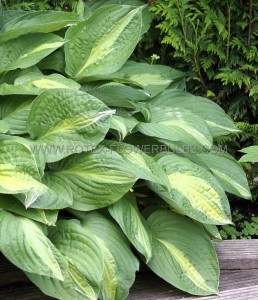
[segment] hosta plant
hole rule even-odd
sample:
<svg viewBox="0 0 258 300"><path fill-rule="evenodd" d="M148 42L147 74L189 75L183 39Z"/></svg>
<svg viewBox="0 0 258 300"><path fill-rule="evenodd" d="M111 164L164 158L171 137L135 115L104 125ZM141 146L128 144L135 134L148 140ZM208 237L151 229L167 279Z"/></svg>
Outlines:
<svg viewBox="0 0 258 300"><path fill-rule="evenodd" d="M219 265L211 240L219 238L216 225L231 224L230 210L226 192L247 198L250 194L244 172L238 164L230 155L213 145L213 138L237 131L236 127L219 106L204 98L194 96L180 89L184 74L169 67L136 62L128 60L135 47L148 28L149 18L147 8L137 1L91 1L87 7L80 2L76 13L48 11L38 12L1 11L0 54L0 207L0 250L5 257L26 273L29 279L46 294L58 299L126 299L139 267L139 262L146 263L151 270L175 287L195 295L218 294Z"/></svg>

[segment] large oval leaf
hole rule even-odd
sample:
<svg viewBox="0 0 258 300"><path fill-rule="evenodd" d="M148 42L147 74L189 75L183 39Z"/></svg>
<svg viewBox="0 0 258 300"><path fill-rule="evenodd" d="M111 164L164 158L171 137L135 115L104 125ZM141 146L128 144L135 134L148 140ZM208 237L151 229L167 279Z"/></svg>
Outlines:
<svg viewBox="0 0 258 300"><path fill-rule="evenodd" d="M2 194L0 194L0 208L4 209L5 210L36 221L50 226L50 225L54 226L57 220L58 212L57 210L51 210L45 211L41 209L37 209L27 208L18 200L14 197L10 195Z"/></svg>
<svg viewBox="0 0 258 300"><path fill-rule="evenodd" d="M120 200L108 208L111 215L117 222L127 237L137 250L145 256L146 262L148 262L152 255L151 238L151 234L150 230L146 221L139 212L136 201L135 197L131 194L127 194Z"/></svg>
<svg viewBox="0 0 258 300"><path fill-rule="evenodd" d="M27 119L29 114L30 107L32 102L27 96L23 97L21 96L18 98L14 96L5 96L7 97L2 97L0 101L0 119L5 122L8 126L8 131L7 129L6 133L15 135L27 133L26 126ZM0 89L1 91L2 86L1 84Z"/></svg>
<svg viewBox="0 0 258 300"><path fill-rule="evenodd" d="M57 176L64 179L70 186L73 192L73 203L72 208L79 210L87 211L107 206L119 200L134 184L137 179L133 172L130 171L130 166L126 164L126 161L116 152L101 146L89 153L83 153L71 156L58 163L52 165L51 167Z"/></svg>
<svg viewBox="0 0 258 300"><path fill-rule="evenodd" d="M97 79L106 80L114 80L120 82L127 83L143 88L147 93L153 97L165 90L173 81L182 79L184 77L184 73L166 66L160 65L151 65L146 63L142 63L131 61L129 61L124 64L124 66L116 72L112 74L105 76L98 74ZM92 79L95 80L95 78Z"/></svg>
<svg viewBox="0 0 258 300"><path fill-rule="evenodd" d="M26 146L4 136L0 136L0 150L1 154L0 159L0 193L12 194L23 193L26 195L25 202L28 204L26 200L33 196L29 193L32 193L35 198L46 191L46 186L40 182L40 175L37 164L35 158L30 151Z"/></svg>
<svg viewBox="0 0 258 300"><path fill-rule="evenodd" d="M2 29L6 23L7 23L15 18L19 17L20 16L24 15L28 13L27 11L17 10L11 10L3 9L3 7L1 7L0 10L0 27L1 31Z"/></svg>
<svg viewBox="0 0 258 300"><path fill-rule="evenodd" d="M60 209L65 208L71 206L73 202L73 198L72 191L69 185L64 179L59 177L54 174L49 173L45 173L44 177L42 178L42 182L44 183L47 188L47 189L44 194L40 195L30 206L32 208L37 208L51 210L56 209Z"/></svg>
<svg viewBox="0 0 258 300"><path fill-rule="evenodd" d="M29 273L27 275L33 283L37 285L45 294L58 299L66 300L75 299L81 300L86 299L97 300L104 270L104 263L101 246L94 234L88 232L88 230L83 229L77 222L70 220L72 221L62 221L58 222L57 227L52 230L50 234L50 237L63 254L67 262L68 267L64 275L64 281L62 281L52 278Z"/></svg>
<svg viewBox="0 0 258 300"><path fill-rule="evenodd" d="M209 129L207 125L203 119L187 110L179 108L161 107L151 107L151 119L149 123L141 123L137 125L137 129L142 133L146 135L166 140L173 141L178 141L183 142L188 145L195 146L200 146L205 148L210 149L212 145L212 137Z"/></svg>
<svg viewBox="0 0 258 300"><path fill-rule="evenodd" d="M169 154L167 155L163 155L157 162L162 166L166 172L170 182L170 188L169 192L160 186L149 182L150 187L169 204L180 212L203 223L210 224L227 224L231 223L230 209L227 197L222 188L210 172L198 165L185 158L180 157L174 154Z"/></svg>
<svg viewBox="0 0 258 300"><path fill-rule="evenodd" d="M14 39L20 36L25 34L38 32L42 33L46 33L56 31L66 26L70 26L75 24L82 20L81 19L80 16L74 13L69 12L47 11L41 11L39 12L28 12L24 15L14 18L8 22L3 27L0 32L0 41L1 43L11 39Z"/></svg>
<svg viewBox="0 0 258 300"><path fill-rule="evenodd" d="M136 177L160 184L167 188L169 187L169 182L165 172L156 162L153 158L144 153L140 148L127 143L110 141L105 139L102 143L112 151L116 151L120 155L121 155L126 162L130 167L130 172L132 172Z"/></svg>
<svg viewBox="0 0 258 300"><path fill-rule="evenodd" d="M26 95L38 95L45 90L52 89L71 89L78 90L80 89L80 85L74 81L63 76L59 74L44 75L36 72L32 72L27 74L26 74L15 79L14 84L9 84L5 83L0 86L0 95L9 95L16 94L21 95L19 94Z"/></svg>
<svg viewBox="0 0 258 300"><path fill-rule="evenodd" d="M142 22L141 8L133 8L125 5L123 6L115 5L101 8L95 11L90 18L67 31L66 38L69 41L65 44L66 72L72 77L85 77L109 74L118 70L127 60L133 51L140 38Z"/></svg>
<svg viewBox="0 0 258 300"><path fill-rule="evenodd" d="M134 117L128 116L124 116L114 115L111 122L110 129L113 129L113 131L111 131L114 135L118 137L118 140L122 140L129 134L130 134L135 127L139 122ZM3 130L7 130L9 129L5 129Z"/></svg>
<svg viewBox="0 0 258 300"><path fill-rule="evenodd" d="M65 89L55 89L45 91L36 98L31 108L27 124L27 128L32 138L38 142L33 150L44 153L48 162L57 161L71 154L85 151L89 151L97 146L104 138L109 129L111 116L114 112L96 98L90 95L80 91L76 91Z"/></svg>
<svg viewBox="0 0 258 300"><path fill-rule="evenodd" d="M231 132L237 132L239 131L232 121L230 119L219 105L208 99L202 97L198 97L184 91L176 89L168 89L161 94L156 97L149 102L153 107L160 106L164 106L174 108L181 108L186 109L198 115L205 120L211 131L213 136L218 136L225 135Z"/></svg>
<svg viewBox="0 0 258 300"><path fill-rule="evenodd" d="M0 247L1 251L11 262L24 271L30 272L63 280L64 279L60 265L66 265L61 253L54 247L50 240L46 237L40 224L26 218L12 214L3 210L0 210Z"/></svg>
<svg viewBox="0 0 258 300"><path fill-rule="evenodd" d="M65 300L75 299L78 300L83 300L88 299L93 300L97 300L95 293L91 287L83 277L81 273L72 265L70 263L64 277L64 281L59 280L45 276L38 275L33 273L26 272L27 277L45 294L56 299Z"/></svg>
<svg viewBox="0 0 258 300"><path fill-rule="evenodd" d="M148 265L154 272L162 278L176 287L182 290L195 295L203 295L218 294L219 268L215 250L211 242L209 237L201 225L197 224L189 219L170 211L162 210L158 210L151 214L147 220L153 234L153 255Z"/></svg>
<svg viewBox="0 0 258 300"><path fill-rule="evenodd" d="M55 74L55 73L49 75L45 75L37 73L31 72L33 73L26 74L15 79L14 85L18 85L16 86L23 85L36 89L34 90L38 92L35 94L38 94L46 89L55 89L59 88L60 89L70 89L79 90L80 88L80 84L59 74Z"/></svg>
<svg viewBox="0 0 258 300"><path fill-rule="evenodd" d="M119 228L104 216L96 212L94 212L87 215L83 222L83 227L87 230L94 234L101 240L106 247L103 252L105 263L105 267L106 269L104 273L102 292L103 299L108 300L123 300L127 298L129 291L129 289L132 285L135 279L135 273L139 267L139 262L133 254L130 248L128 241Z"/></svg>
<svg viewBox="0 0 258 300"><path fill-rule="evenodd" d="M201 153L196 155L200 162L204 163L213 174L225 191L247 199L251 199L251 195L247 180L246 175L244 171L234 158L229 155L230 154L222 153L210 152L212 153ZM194 159L194 155L192 158Z"/></svg>
<svg viewBox="0 0 258 300"><path fill-rule="evenodd" d="M101 7L114 4L125 5L137 6L141 6L144 4L143 1L139 0L99 0L97 1L93 1L87 2L87 9L93 12L94 11L100 7ZM141 34L143 34L148 31L149 28L151 23L152 19L151 13L148 6L144 6L142 12L142 29Z"/></svg>
<svg viewBox="0 0 258 300"><path fill-rule="evenodd" d="M63 50L61 49L62 50L58 50L52 53L48 56L46 57L38 63L38 66L40 70L54 70L62 74L65 74L65 58Z"/></svg>
<svg viewBox="0 0 258 300"><path fill-rule="evenodd" d="M115 82L111 82L109 83L103 84L98 87L90 92L90 93L103 95L103 97L107 96L111 97L126 99L131 100L136 102L139 101L143 101L148 100L150 99L150 95L142 89L139 89L131 87L130 86Z"/></svg>
<svg viewBox="0 0 258 300"><path fill-rule="evenodd" d="M0 73L19 68L26 68L32 66L37 63L42 59L64 44L63 38L53 34L34 33L36 34L31 34L11 40L7 42L0 45L0 54L1 58L0 63Z"/></svg>
<svg viewBox="0 0 258 300"><path fill-rule="evenodd" d="M57 223L57 227L52 229L50 233L49 237L54 244L60 251L64 255L69 259L70 263L84 276L85 280L92 288L95 293L95 299L98 296L102 279L103 269L103 258L101 250L96 238L87 230L83 228L78 224L71 220L69 221L60 221Z"/></svg>
<svg viewBox="0 0 258 300"><path fill-rule="evenodd" d="M33 66L23 69L17 69L10 71L6 73L1 77L0 82L1 85L5 83L8 84L13 85L15 80L19 77L30 73L33 73L42 75L41 71L36 67L38 66L33 65Z"/></svg>

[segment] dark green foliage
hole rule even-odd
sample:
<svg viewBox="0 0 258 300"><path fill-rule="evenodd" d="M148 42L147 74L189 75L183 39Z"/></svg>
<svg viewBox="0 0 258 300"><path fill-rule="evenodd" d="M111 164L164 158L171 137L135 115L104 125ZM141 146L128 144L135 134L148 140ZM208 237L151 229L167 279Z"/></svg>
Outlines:
<svg viewBox="0 0 258 300"><path fill-rule="evenodd" d="M257 238L258 228L258 217L253 214L250 219L251 220L247 221L245 216L237 210L232 213L233 222L234 221L237 225L238 226L226 225L221 227L223 228L219 231L223 239L246 239Z"/></svg>
<svg viewBox="0 0 258 300"><path fill-rule="evenodd" d="M151 62L151 57L154 52L159 57L157 61L177 68L186 72L187 76L187 90L197 95L207 96L225 109L229 116L233 118L241 132L236 135L222 136L215 141L221 146L227 145L228 150L238 159L240 155L238 149L257 144L258 128L257 121L258 107L258 77L257 72L258 68L258 1L216 0L184 0L180 1L174 0L156 0L150 9L153 13L154 20L151 29L137 50L136 55L139 59L145 54L144 60ZM257 173L253 166L251 170L245 170L252 175Z"/></svg>
<svg viewBox="0 0 258 300"><path fill-rule="evenodd" d="M43 10L41 11L53 9L58 10L73 11L76 6L78 1L76 0L40 0L36 1L28 0L4 0L0 1L4 7L7 7L12 9L33 10Z"/></svg>
<svg viewBox="0 0 258 300"><path fill-rule="evenodd" d="M200 0L196 1L186 0L179 1L175 0L157 0L151 10L157 23L157 27L162 33L162 43L167 46L159 51L158 47L154 50L165 62L188 72L188 89L198 94L205 95L219 103L236 120L241 120L254 123L257 112L258 90L258 78L257 74L258 58L257 40L258 30L258 1L238 1L228 0L220 1ZM150 42L146 41L147 49ZM164 58L164 49L167 54Z"/></svg>

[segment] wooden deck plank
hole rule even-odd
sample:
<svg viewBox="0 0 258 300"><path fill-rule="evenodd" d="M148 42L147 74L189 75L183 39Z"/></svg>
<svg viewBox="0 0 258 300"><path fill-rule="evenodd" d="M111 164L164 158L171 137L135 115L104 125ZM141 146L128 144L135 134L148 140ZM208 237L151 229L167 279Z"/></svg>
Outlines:
<svg viewBox="0 0 258 300"><path fill-rule="evenodd" d="M138 274L136 282L130 292L128 300L177 300L182 299L191 300L195 299L212 300L228 299L233 300L240 300L244 299L251 300L256 300L258 297L258 270L246 270L236 271L232 270L230 271L224 270L221 274L220 296L212 296L200 298L186 294L172 287L153 274L152 273ZM34 286L30 283L23 282L0 287L0 299L9 300L50 300L51 298L44 295Z"/></svg>
<svg viewBox="0 0 258 300"><path fill-rule="evenodd" d="M258 270L252 270L222 270L220 278L220 296L197 297L189 295L178 290L162 280L158 277L152 273L138 274L136 281L130 292L128 300L139 300L137 299L146 300L174 300L185 299L190 300L194 299L217 300L224 299L223 296L232 298L224 298L233 300L238 299L248 299L245 294L242 294L242 298L237 298L243 292L250 289L250 293L246 294L252 297L254 297L249 299L255 300L258 299ZM237 292L241 288L241 293Z"/></svg>
<svg viewBox="0 0 258 300"><path fill-rule="evenodd" d="M36 286L32 285L32 283L18 283L14 284L3 287L0 288L0 299L3 300L49 300L54 299L43 294Z"/></svg>
<svg viewBox="0 0 258 300"><path fill-rule="evenodd" d="M172 300L185 299L190 300L195 299L214 300L218 300L222 299L227 300L254 300L258 299L258 240L237 240L235 241L225 241L222 243L215 243L215 247L218 254L221 268L220 291L220 296L212 296L200 298L183 293L159 278L154 274L149 272L139 273L137 275L136 281L130 292L128 300ZM28 280L24 273L8 262L4 257L0 255L0 299L9 300L50 300L51 298L44 295L33 285Z"/></svg>
<svg viewBox="0 0 258 300"><path fill-rule="evenodd" d="M232 240L224 241L220 243L215 243L215 247L218 255L221 270L225 269L226 270L236 269L243 270L254 269L258 269L258 239L254 239L252 240Z"/></svg>

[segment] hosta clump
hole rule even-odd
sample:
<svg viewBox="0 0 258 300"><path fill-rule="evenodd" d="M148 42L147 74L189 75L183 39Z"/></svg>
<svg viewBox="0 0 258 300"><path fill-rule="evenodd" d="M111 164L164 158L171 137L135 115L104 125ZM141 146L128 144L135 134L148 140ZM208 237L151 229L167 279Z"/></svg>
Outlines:
<svg viewBox="0 0 258 300"><path fill-rule="evenodd" d="M231 224L230 209L225 191L248 199L250 195L244 172L233 158L213 145L213 138L237 131L234 125L219 106L204 98L194 96L180 89L183 84L184 74L168 67L131 61L127 61L141 37L148 28L149 18L147 8L138 1L124 1L127 5L117 5L115 1L91 1L89 6L79 5L78 13L1 11L0 54L0 95L0 248L3 255L19 268L46 294L58 299L125 299L134 281L140 258L159 276L176 287L195 295L210 295L218 292L219 267L211 239L219 239L216 225Z"/></svg>

